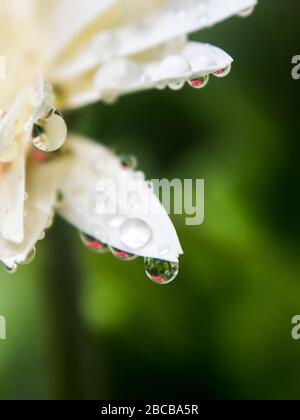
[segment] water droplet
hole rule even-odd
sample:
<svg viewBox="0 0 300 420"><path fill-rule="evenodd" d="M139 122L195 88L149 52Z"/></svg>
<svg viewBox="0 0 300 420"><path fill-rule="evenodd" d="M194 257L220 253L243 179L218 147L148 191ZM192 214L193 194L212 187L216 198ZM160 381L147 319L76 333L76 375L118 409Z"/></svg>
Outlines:
<svg viewBox="0 0 300 420"><path fill-rule="evenodd" d="M148 224L144 222L144 221L140 219L134 218L135 219L130 219L123 223L120 229L120 238L123 244L128 247L132 249L139 249L143 247L148 244L152 236L152 231Z"/></svg>
<svg viewBox="0 0 300 420"><path fill-rule="evenodd" d="M110 249L113 255L118 259L124 261L132 261L136 259L137 257L138 256L129 253L125 251L120 250L112 247L110 247Z"/></svg>
<svg viewBox="0 0 300 420"><path fill-rule="evenodd" d="M36 248L34 247L28 255L25 260L21 265L28 265L32 263L35 258L36 254Z"/></svg>
<svg viewBox="0 0 300 420"><path fill-rule="evenodd" d="M18 269L18 265L16 263L11 267L7 267L9 266L4 265L5 271L9 274L14 274L16 273Z"/></svg>
<svg viewBox="0 0 300 420"><path fill-rule="evenodd" d="M38 239L40 241L44 240L46 236L46 234L44 230L40 235Z"/></svg>
<svg viewBox="0 0 300 420"><path fill-rule="evenodd" d="M222 78L228 76L231 71L231 64L230 64L224 68L220 69L215 72L214 71L214 76L219 77L217 78Z"/></svg>
<svg viewBox="0 0 300 420"><path fill-rule="evenodd" d="M137 160L134 156L130 155L122 155L120 158L121 164L123 168L128 169L136 170L138 166L138 162Z"/></svg>
<svg viewBox="0 0 300 420"><path fill-rule="evenodd" d="M256 7L249 7L245 9L238 13L238 16L242 18L245 18L250 16L253 12L255 8Z"/></svg>
<svg viewBox="0 0 300 420"><path fill-rule="evenodd" d="M180 90L184 87L185 81L186 80L182 80L179 79L177 80L170 81L168 84L168 87L172 90L176 91Z"/></svg>
<svg viewBox="0 0 300 420"><path fill-rule="evenodd" d="M208 84L209 80L209 75L206 75L195 79L193 79L188 82L190 86L194 88L195 89L202 89Z"/></svg>
<svg viewBox="0 0 300 420"><path fill-rule="evenodd" d="M44 152L52 152L58 150L65 142L67 135L67 127L65 122L61 115L56 110L52 110L46 117L39 120L33 125L32 132L32 141L36 148Z"/></svg>
<svg viewBox="0 0 300 420"><path fill-rule="evenodd" d="M167 86L166 82L160 82L156 84L156 88L159 90L164 90Z"/></svg>
<svg viewBox="0 0 300 420"><path fill-rule="evenodd" d="M166 261L158 259L150 258L145 258L145 270L147 275L154 283L161 284L166 284L170 283L175 280L179 272L179 264Z"/></svg>
<svg viewBox="0 0 300 420"><path fill-rule="evenodd" d="M81 232L80 235L80 237L84 245L90 250L98 254L103 254L107 252L108 252L108 247L100 241L91 236Z"/></svg>

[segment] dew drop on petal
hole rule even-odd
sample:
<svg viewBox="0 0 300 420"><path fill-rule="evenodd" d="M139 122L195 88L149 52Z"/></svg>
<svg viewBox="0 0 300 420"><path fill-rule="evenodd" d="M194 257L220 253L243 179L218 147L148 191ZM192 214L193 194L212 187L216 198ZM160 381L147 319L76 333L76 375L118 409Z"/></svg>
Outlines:
<svg viewBox="0 0 300 420"><path fill-rule="evenodd" d="M231 71L231 64L230 64L224 68L220 69L215 72L214 71L214 76L219 77L217 78L222 78L228 76Z"/></svg>
<svg viewBox="0 0 300 420"><path fill-rule="evenodd" d="M195 78L197 79L193 79L188 82L191 87L195 89L202 89L208 84L209 80L209 75L204 75L206 76Z"/></svg>
<svg viewBox="0 0 300 420"><path fill-rule="evenodd" d="M35 147L40 150L44 152L52 152L57 150L62 147L65 142L67 135L67 128L66 124L64 120L60 114L54 110L51 114L44 118L39 120L33 125L32 134L32 140Z"/></svg>
<svg viewBox="0 0 300 420"><path fill-rule="evenodd" d="M108 252L108 247L100 241L96 239L91 236L81 232L80 235L80 237L84 245L90 250L98 254L103 254Z"/></svg>
<svg viewBox="0 0 300 420"><path fill-rule="evenodd" d="M16 273L18 269L18 265L16 264L15 264L11 267L7 267L9 266L4 265L5 271L9 274L14 274Z"/></svg>
<svg viewBox="0 0 300 420"><path fill-rule="evenodd" d="M24 262L22 262L22 265L28 265L32 263L36 256L36 248L34 247L31 251L26 258Z"/></svg>
<svg viewBox="0 0 300 420"><path fill-rule="evenodd" d="M164 82L159 82L156 84L156 88L159 90L164 90L167 86L168 85Z"/></svg>
<svg viewBox="0 0 300 420"><path fill-rule="evenodd" d="M137 257L136 255L128 253L129 252L123 251L121 250L116 248L110 247L110 250L115 257L120 260L125 261L132 261L136 259Z"/></svg>
<svg viewBox="0 0 300 420"><path fill-rule="evenodd" d="M245 9L238 13L238 16L244 18L249 17L253 12L255 8L256 7L249 7Z"/></svg>
<svg viewBox="0 0 300 420"><path fill-rule="evenodd" d="M138 166L138 162L136 158L134 156L130 155L122 155L120 158L121 164L123 168L128 169L136 170Z"/></svg>
<svg viewBox="0 0 300 420"><path fill-rule="evenodd" d="M147 275L154 283L158 284L162 284L162 285L170 283L175 280L179 272L179 264L171 262L158 259L150 258L145 258L145 270Z"/></svg>
<svg viewBox="0 0 300 420"><path fill-rule="evenodd" d="M177 79L179 80L174 80L169 82L168 85L168 86L171 90L176 91L180 90L184 87L185 83L185 80L183 80Z"/></svg>
<svg viewBox="0 0 300 420"><path fill-rule="evenodd" d="M152 236L152 231L150 227L147 223L140 219L134 218L135 219L130 219L124 222L120 228L120 238L123 244L128 247L132 249L139 249L143 247L148 244Z"/></svg>

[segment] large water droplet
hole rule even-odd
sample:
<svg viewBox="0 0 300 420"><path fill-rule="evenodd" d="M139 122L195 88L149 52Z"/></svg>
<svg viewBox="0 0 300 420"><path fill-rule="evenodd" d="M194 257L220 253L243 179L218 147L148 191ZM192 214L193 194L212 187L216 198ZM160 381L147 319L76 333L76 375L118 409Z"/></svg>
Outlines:
<svg viewBox="0 0 300 420"><path fill-rule="evenodd" d="M124 261L132 261L136 259L137 257L138 256L129 253L125 251L120 250L116 248L110 247L110 249L113 255L118 259Z"/></svg>
<svg viewBox="0 0 300 420"><path fill-rule="evenodd" d="M209 80L209 75L207 75L193 79L188 82L190 86L194 88L195 89L201 89L205 87L208 84Z"/></svg>
<svg viewBox="0 0 300 420"><path fill-rule="evenodd" d="M158 259L150 258L145 258L145 270L147 275L154 283L161 284L166 284L170 283L175 280L179 272L179 264L166 261Z"/></svg>
<svg viewBox="0 0 300 420"><path fill-rule="evenodd" d="M214 71L214 76L221 78L226 77L231 71L231 64L230 64L224 68L220 69L215 72Z"/></svg>
<svg viewBox="0 0 300 420"><path fill-rule="evenodd" d="M39 120L33 125L32 134L32 140L34 145L40 150L44 152L52 152L57 150L62 147L65 142L67 135L67 127L65 122L60 113L54 110L44 118Z"/></svg>
<svg viewBox="0 0 300 420"><path fill-rule="evenodd" d="M91 236L81 232L80 235L80 237L84 245L90 250L98 254L103 254L108 252L108 247L100 241Z"/></svg>
<svg viewBox="0 0 300 420"><path fill-rule="evenodd" d="M144 221L140 219L134 218L135 219L130 219L124 222L120 229L120 238L124 245L132 249L139 249L145 246L150 240L152 236L152 231L148 224L144 222Z"/></svg>

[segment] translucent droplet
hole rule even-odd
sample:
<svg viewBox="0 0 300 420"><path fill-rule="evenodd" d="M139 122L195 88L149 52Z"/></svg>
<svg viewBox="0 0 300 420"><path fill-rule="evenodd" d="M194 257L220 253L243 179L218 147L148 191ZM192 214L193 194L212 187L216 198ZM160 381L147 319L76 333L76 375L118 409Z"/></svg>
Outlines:
<svg viewBox="0 0 300 420"><path fill-rule="evenodd" d="M125 261L132 261L136 259L137 257L138 256L129 253L125 251L120 250L112 247L110 247L110 249L113 255L120 260Z"/></svg>
<svg viewBox="0 0 300 420"><path fill-rule="evenodd" d="M130 155L123 155L120 157L121 165L124 167L122 168L136 170L138 166L138 162L137 160L134 156Z"/></svg>
<svg viewBox="0 0 300 420"><path fill-rule="evenodd" d="M249 17L253 12L255 8L256 7L249 7L245 9L238 13L238 16L244 18Z"/></svg>
<svg viewBox="0 0 300 420"><path fill-rule="evenodd" d="M108 252L108 246L104 244L100 241L91 236L81 232L80 235L80 237L84 245L90 250L98 254L103 254Z"/></svg>
<svg viewBox="0 0 300 420"><path fill-rule="evenodd" d="M26 258L26 259L23 263L22 261L22 265L28 265L32 263L35 258L36 254L36 248L34 247L31 251Z"/></svg>
<svg viewBox="0 0 300 420"><path fill-rule="evenodd" d="M190 86L194 88L195 89L201 89L205 87L208 84L209 80L209 75L206 75L195 79L193 79L188 82Z"/></svg>
<svg viewBox="0 0 300 420"><path fill-rule="evenodd" d="M40 241L44 240L46 236L46 234L44 230L40 235L38 239Z"/></svg>
<svg viewBox="0 0 300 420"><path fill-rule="evenodd" d="M11 267L7 267L9 266L4 265L5 271L9 274L14 274L16 273L18 269L18 265L16 263Z"/></svg>
<svg viewBox="0 0 300 420"><path fill-rule="evenodd" d="M32 133L32 137L33 143L35 147L44 152L52 152L57 150L62 147L65 142L67 135L67 127L65 122L60 113L54 110L44 118L37 121L33 126Z"/></svg>
<svg viewBox="0 0 300 420"><path fill-rule="evenodd" d="M231 64L230 64L224 68L220 69L215 72L214 71L214 76L221 78L226 77L231 71Z"/></svg>
<svg viewBox="0 0 300 420"><path fill-rule="evenodd" d="M147 275L154 283L161 284L166 284L170 283L175 280L179 272L179 264L166 261L158 259L150 258L145 258L145 270Z"/></svg>
<svg viewBox="0 0 300 420"><path fill-rule="evenodd" d="M169 81L168 87L172 90L176 91L180 90L184 87L185 81L186 80L174 80L170 82Z"/></svg>
<svg viewBox="0 0 300 420"><path fill-rule="evenodd" d="M148 244L152 236L152 231L150 227L147 223L140 219L135 218L127 220L123 223L120 229L120 238L123 244L128 247L132 249L139 249L143 247Z"/></svg>
<svg viewBox="0 0 300 420"><path fill-rule="evenodd" d="M156 88L159 90L164 90L167 86L166 82L160 82L156 84Z"/></svg>

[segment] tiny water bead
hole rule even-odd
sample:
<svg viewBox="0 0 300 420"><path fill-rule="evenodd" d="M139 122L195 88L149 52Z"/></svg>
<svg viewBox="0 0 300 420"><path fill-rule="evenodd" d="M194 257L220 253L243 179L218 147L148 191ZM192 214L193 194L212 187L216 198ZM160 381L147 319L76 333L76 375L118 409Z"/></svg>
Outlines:
<svg viewBox="0 0 300 420"><path fill-rule="evenodd" d="M138 166L138 163L137 158L131 155L122 155L120 158L121 164L124 169L129 169L136 170Z"/></svg>
<svg viewBox="0 0 300 420"><path fill-rule="evenodd" d="M147 275L154 283L163 285L168 284L175 280L179 272L179 264L163 260L151 258L145 258L145 270Z"/></svg>
<svg viewBox="0 0 300 420"><path fill-rule="evenodd" d="M108 246L104 244L100 241L91 236L81 232L80 235L80 237L84 245L90 250L98 254L103 254L108 252Z"/></svg>
<svg viewBox="0 0 300 420"><path fill-rule="evenodd" d="M149 225L141 219L134 218L128 220L123 223L120 229L120 238L123 244L128 247L132 249L139 249L143 247L148 244L152 236L152 231Z"/></svg>
<svg viewBox="0 0 300 420"><path fill-rule="evenodd" d="M9 274L14 274L16 273L18 269L18 265L16 264L15 264L11 267L7 267L9 266L4 265L5 271Z"/></svg>
<svg viewBox="0 0 300 420"><path fill-rule="evenodd" d="M203 89L208 84L209 80L209 75L207 75L193 79L188 82L191 87L195 89Z"/></svg>
<svg viewBox="0 0 300 420"><path fill-rule="evenodd" d="M214 76L219 77L217 78L222 78L228 76L231 71L231 65L229 65L224 68L220 69L215 72L214 71Z"/></svg>
<svg viewBox="0 0 300 420"><path fill-rule="evenodd" d="M21 265L27 265L31 264L34 260L36 256L36 249L35 246L27 256L25 260Z"/></svg>
<svg viewBox="0 0 300 420"><path fill-rule="evenodd" d="M238 14L239 17L244 18L249 17L254 12L255 8L254 5L253 7L249 7L245 9L244 9L240 12Z"/></svg>
<svg viewBox="0 0 300 420"><path fill-rule="evenodd" d="M128 253L129 252L123 251L121 250L116 248L110 247L110 250L114 256L118 259L122 261L132 261L139 257L136 256L136 255Z"/></svg>
<svg viewBox="0 0 300 420"><path fill-rule="evenodd" d="M171 90L176 91L180 90L184 87L185 83L185 80L173 80L168 83L168 86Z"/></svg>

